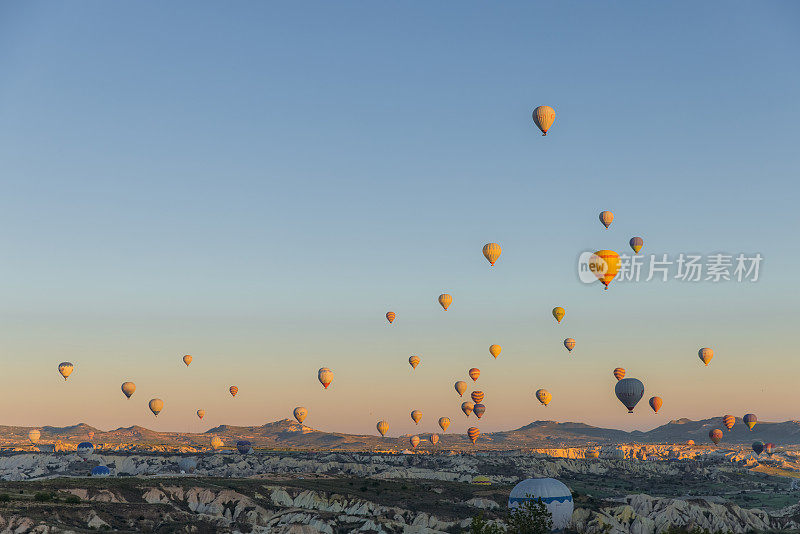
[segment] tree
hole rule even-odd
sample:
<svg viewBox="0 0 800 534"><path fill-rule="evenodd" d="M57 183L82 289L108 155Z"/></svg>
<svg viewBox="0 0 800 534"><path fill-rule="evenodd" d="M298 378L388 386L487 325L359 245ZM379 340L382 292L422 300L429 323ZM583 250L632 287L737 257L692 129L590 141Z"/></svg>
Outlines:
<svg viewBox="0 0 800 534"><path fill-rule="evenodd" d="M470 528L470 534L501 534L505 533L505 529L501 526L487 521L483 518L483 512L480 512L478 515L473 517Z"/></svg>
<svg viewBox="0 0 800 534"><path fill-rule="evenodd" d="M547 534L551 532L553 524L551 515L546 506L540 498L527 500L520 504L516 509L512 510L507 519L507 532L510 534Z"/></svg>

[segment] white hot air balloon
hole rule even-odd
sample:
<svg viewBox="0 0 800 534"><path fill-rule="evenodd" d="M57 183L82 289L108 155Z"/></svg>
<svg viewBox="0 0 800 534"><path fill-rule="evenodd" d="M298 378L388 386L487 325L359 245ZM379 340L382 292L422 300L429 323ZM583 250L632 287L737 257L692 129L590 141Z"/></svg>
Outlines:
<svg viewBox="0 0 800 534"><path fill-rule="evenodd" d="M574 506L571 492L565 484L553 478L531 478L520 482L510 492L508 503L510 509L516 508L526 501L541 499L552 516L552 530L563 530L572 517Z"/></svg>

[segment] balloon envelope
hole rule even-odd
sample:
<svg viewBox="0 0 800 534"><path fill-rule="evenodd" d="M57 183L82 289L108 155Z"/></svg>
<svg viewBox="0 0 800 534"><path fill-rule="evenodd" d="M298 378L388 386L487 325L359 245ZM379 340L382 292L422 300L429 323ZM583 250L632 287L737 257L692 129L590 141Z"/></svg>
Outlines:
<svg viewBox="0 0 800 534"><path fill-rule="evenodd" d="M743 420L750 430L754 427L757 422L757 418L755 414L749 413L751 414L748 414L744 415Z"/></svg>
<svg viewBox="0 0 800 534"><path fill-rule="evenodd" d="M456 390L459 395L459 396L463 396L463 393L467 390L468 384L464 381L457 381L454 385L455 390Z"/></svg>
<svg viewBox="0 0 800 534"><path fill-rule="evenodd" d="M548 106L537 106L532 113L532 118L537 127L543 132L543 136L546 136L555 119L555 113L554 109Z"/></svg>
<svg viewBox="0 0 800 534"><path fill-rule="evenodd" d="M472 402L466 401L462 403L461 408L467 417L471 414L474 408L474 404Z"/></svg>
<svg viewBox="0 0 800 534"><path fill-rule="evenodd" d="M91 477L108 477L110 474L110 470L107 466L103 465L98 465L93 468L91 472Z"/></svg>
<svg viewBox="0 0 800 534"><path fill-rule="evenodd" d="M333 379L333 373L328 367L324 367L319 369L318 374L318 379L325 389L327 389Z"/></svg>
<svg viewBox="0 0 800 534"><path fill-rule="evenodd" d="M156 416L162 411L164 403L160 398L155 398L150 400L148 404L150 409L152 413Z"/></svg>
<svg viewBox="0 0 800 534"><path fill-rule="evenodd" d="M734 425L735 423L735 417L732 415L725 415L722 419L723 425L730 431Z"/></svg>
<svg viewBox="0 0 800 534"><path fill-rule="evenodd" d="M474 381L477 381L480 375L480 370L477 368L471 368L468 372L469 377Z"/></svg>
<svg viewBox="0 0 800 534"><path fill-rule="evenodd" d="M552 518L552 530L563 530L572 518L574 506L572 495L568 487L558 480L551 478L531 478L520 482L510 492L508 503L510 509L516 508L527 501L541 499L545 505Z"/></svg>
<svg viewBox="0 0 800 534"><path fill-rule="evenodd" d="M723 434L721 430L719 429L714 429L709 432L709 437L712 442L716 445L717 444L722 440Z"/></svg>
<svg viewBox="0 0 800 534"><path fill-rule="evenodd" d="M610 211L603 211L599 214L599 218L602 224L607 228L610 226L614 219L614 214Z"/></svg>
<svg viewBox="0 0 800 534"><path fill-rule="evenodd" d="M615 394L622 404L628 409L629 413L632 413L636 405L641 399L644 393L644 387L641 381L635 378L624 378L618 381L615 387Z"/></svg>
<svg viewBox="0 0 800 534"><path fill-rule="evenodd" d="M771 457L774 453L774 449L775 447L773 443L766 443L764 447L765 452Z"/></svg>
<svg viewBox="0 0 800 534"><path fill-rule="evenodd" d="M390 324L393 322L396 316L396 315L394 312L390 311L386 313L386 318Z"/></svg>
<svg viewBox="0 0 800 534"><path fill-rule="evenodd" d="M623 379L625 375L626 371L624 368L619 367L614 369L613 374L613 375L618 381Z"/></svg>
<svg viewBox="0 0 800 534"><path fill-rule="evenodd" d="M198 418L202 420L205 414L205 410L204 409L200 409L196 411Z"/></svg>
<svg viewBox="0 0 800 534"><path fill-rule="evenodd" d="M474 403L481 403L485 396L483 392L481 391L473 391L471 394L471 398Z"/></svg>
<svg viewBox="0 0 800 534"><path fill-rule="evenodd" d="M589 268L607 289L613 279L617 275L620 263L619 255L615 252L610 250L598 250L591 256Z"/></svg>
<svg viewBox="0 0 800 534"><path fill-rule="evenodd" d="M252 445L250 441L244 440L240 440L236 442L237 451L244 455L252 453Z"/></svg>
<svg viewBox="0 0 800 534"><path fill-rule="evenodd" d="M304 407L296 407L293 411L293 415L298 422L302 424L308 413L308 410Z"/></svg>
<svg viewBox="0 0 800 534"><path fill-rule="evenodd" d="M564 345L570 353L575 347L576 343L575 339L571 338L567 338L563 341Z"/></svg>
<svg viewBox="0 0 800 534"><path fill-rule="evenodd" d="M213 450L218 450L223 447L224 444L220 437L219 437L215 435L210 440L210 444Z"/></svg>
<svg viewBox="0 0 800 534"><path fill-rule="evenodd" d="M467 431L468 438L470 439L473 444L474 444L480 435L480 430L476 427L470 427Z"/></svg>
<svg viewBox="0 0 800 534"><path fill-rule="evenodd" d="M63 362L59 364L58 369L59 372L66 381L73 371L74 367L73 363L67 362Z"/></svg>
<svg viewBox="0 0 800 534"><path fill-rule="evenodd" d="M479 403L474 405L473 409L473 413L475 414L478 419L480 419L485 412L486 411L486 407L482 404Z"/></svg>
<svg viewBox="0 0 800 534"><path fill-rule="evenodd" d="M238 387L234 386L230 386L229 390L230 394L234 397L237 395L239 390Z"/></svg>
<svg viewBox="0 0 800 534"><path fill-rule="evenodd" d="M451 295L445 293L443 294L442 294L438 297L438 301L446 312L448 308L452 301L453 300Z"/></svg>
<svg viewBox="0 0 800 534"><path fill-rule="evenodd" d="M659 410L663 404L663 400L659 397L658 396L654 396L649 399L649 404L655 413L658 413Z"/></svg>
<svg viewBox="0 0 800 534"><path fill-rule="evenodd" d="M557 321L559 324L565 315L565 309L562 307L556 307L552 309L552 314Z"/></svg>
<svg viewBox="0 0 800 534"><path fill-rule="evenodd" d="M752 444L752 448L754 452L758 455L759 455L764 451L765 445L762 441L757 441Z"/></svg>
<svg viewBox="0 0 800 534"><path fill-rule="evenodd" d="M77 452L78 456L84 459L84 460L91 456L94 451L94 445L90 442L81 442L77 447Z"/></svg>
<svg viewBox="0 0 800 534"><path fill-rule="evenodd" d="M636 254L640 251L643 246L644 243L642 238L640 237L634 237L630 239L629 244Z"/></svg>
<svg viewBox="0 0 800 534"><path fill-rule="evenodd" d="M698 352L698 356L703 363L704 363L707 367L714 355L714 351L710 348L701 348Z"/></svg>
<svg viewBox="0 0 800 534"><path fill-rule="evenodd" d="M436 434L431 434L429 438L429 442L430 440L431 444L435 445L437 444L439 440L439 436Z"/></svg>
<svg viewBox="0 0 800 534"><path fill-rule="evenodd" d="M419 364L420 362L421 361L419 357L415 355L413 355L409 357L409 363L414 370Z"/></svg>
<svg viewBox="0 0 800 534"><path fill-rule="evenodd" d="M489 351L490 355L491 355L496 359L499 355L500 354L502 349L500 345L494 344L489 346Z"/></svg>
<svg viewBox="0 0 800 534"><path fill-rule="evenodd" d="M136 388L134 383L127 381L129 382L124 382L121 387L121 389L123 393L129 400L135 391Z"/></svg>
<svg viewBox="0 0 800 534"><path fill-rule="evenodd" d="M41 434L39 430L37 429L33 429L28 432L28 438L29 440L32 444L36 444L40 440Z"/></svg>
<svg viewBox="0 0 800 534"><path fill-rule="evenodd" d="M501 254L502 250L499 244L495 243L489 243L483 246L483 254L493 267L494 264Z"/></svg>
<svg viewBox="0 0 800 534"><path fill-rule="evenodd" d="M194 358L190 355L184 355L182 359L186 366L189 366L193 359Z"/></svg>
<svg viewBox="0 0 800 534"><path fill-rule="evenodd" d="M382 420L377 423L376 427L381 436L384 437L388 431L389 427L388 421Z"/></svg>
<svg viewBox="0 0 800 534"><path fill-rule="evenodd" d="M546 406L552 401L552 396L548 390L542 389L538 389L535 394L536 397L542 405Z"/></svg>
<svg viewBox="0 0 800 534"><path fill-rule="evenodd" d="M418 424L421 419L423 414L420 410L413 410L411 413L411 419L416 423L414 424Z"/></svg>
<svg viewBox="0 0 800 534"><path fill-rule="evenodd" d="M419 445L420 441L420 440L419 436L415 435L411 437L409 441L411 445L414 449Z"/></svg>
<svg viewBox="0 0 800 534"><path fill-rule="evenodd" d="M451 422L449 418L447 417L440 417L438 421L440 428L442 428L443 432L446 432L447 428L450 426Z"/></svg>

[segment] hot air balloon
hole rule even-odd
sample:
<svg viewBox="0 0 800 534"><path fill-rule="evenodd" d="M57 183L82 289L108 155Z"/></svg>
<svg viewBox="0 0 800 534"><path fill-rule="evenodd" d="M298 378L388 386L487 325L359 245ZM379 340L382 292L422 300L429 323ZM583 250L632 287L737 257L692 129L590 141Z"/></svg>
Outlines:
<svg viewBox="0 0 800 534"><path fill-rule="evenodd" d="M453 300L451 295L444 293L438 297L438 302L446 312L448 308L452 301Z"/></svg>
<svg viewBox="0 0 800 534"><path fill-rule="evenodd" d="M419 436L415 435L409 439L409 441L413 449L416 449L420 442L420 440Z"/></svg>
<svg viewBox="0 0 800 534"><path fill-rule="evenodd" d="M494 264L501 254L502 251L500 245L496 243L489 243L483 246L483 254L493 267Z"/></svg>
<svg viewBox="0 0 800 534"><path fill-rule="evenodd" d="M413 410L411 413L411 419L416 423L414 424L418 424L421 419L423 414L420 410Z"/></svg>
<svg viewBox="0 0 800 534"><path fill-rule="evenodd" d="M655 413L658 413L659 410L663 404L663 400L659 397L658 396L654 396L649 399L649 404Z"/></svg>
<svg viewBox="0 0 800 534"><path fill-rule="evenodd" d="M543 136L546 136L555 119L555 111L550 106L538 106L533 110L532 117L534 122L539 129L543 132Z"/></svg>
<svg viewBox="0 0 800 534"><path fill-rule="evenodd" d="M447 417L440 417L438 421L439 426L442 428L443 432L446 432L447 428L450 426L451 422L449 418Z"/></svg>
<svg viewBox="0 0 800 534"><path fill-rule="evenodd" d="M754 452L758 455L759 455L764 451L765 445L762 441L757 441L752 444L752 448Z"/></svg>
<svg viewBox="0 0 800 534"><path fill-rule="evenodd" d="M74 367L72 363L68 362L61 362L58 367L58 371L63 377L66 382L67 379L73 371Z"/></svg>
<svg viewBox="0 0 800 534"><path fill-rule="evenodd" d="M625 375L625 369L619 367L614 369L613 374L613 375L618 381L623 379Z"/></svg>
<svg viewBox="0 0 800 534"><path fill-rule="evenodd" d="M188 355L184 355L182 359L186 366L188 367L192 361L193 359L193 357L192 356L187 354Z"/></svg>
<svg viewBox="0 0 800 534"><path fill-rule="evenodd" d="M707 366L715 354L711 348L702 348L698 351L698 355L701 361Z"/></svg>
<svg viewBox="0 0 800 534"><path fill-rule="evenodd" d="M607 291L609 285L618 272L620 261L619 256L616 252L609 250L597 250L591 257L589 265L590 269L601 282Z"/></svg>
<svg viewBox="0 0 800 534"><path fill-rule="evenodd" d="M689 439L686 443L687 446L695 446L695 444L694 440Z"/></svg>
<svg viewBox="0 0 800 534"><path fill-rule="evenodd" d="M480 375L480 370L477 368L471 368L468 372L469 377L474 381L477 381Z"/></svg>
<svg viewBox="0 0 800 534"><path fill-rule="evenodd" d="M719 429L714 429L709 432L709 437L712 442L716 445L722 440L723 434L721 430Z"/></svg>
<svg viewBox="0 0 800 534"><path fill-rule="evenodd" d="M413 355L411 356L410 356L408 360L410 365L411 365L412 369L415 369L419 364L421 360L420 360L419 356Z"/></svg>
<svg viewBox="0 0 800 534"><path fill-rule="evenodd" d="M196 413L198 417L198 418L202 420L205 414L205 410L203 409L198 409Z"/></svg>
<svg viewBox="0 0 800 534"><path fill-rule="evenodd" d="M542 405L546 406L550 403L552 399L552 395L548 391L544 389L540 389L535 392L536 397Z"/></svg>
<svg viewBox="0 0 800 534"><path fill-rule="evenodd" d="M131 396L132 396L135 391L136 388L134 383L129 381L122 383L121 389L123 393L129 400Z"/></svg>
<svg viewBox="0 0 800 534"><path fill-rule="evenodd" d="M491 355L496 359L499 355L500 354L502 349L500 345L494 344L489 346L489 351L490 355Z"/></svg>
<svg viewBox="0 0 800 534"><path fill-rule="evenodd" d="M196 470L197 464L197 460L193 458L185 457L179 460L178 465L180 470L184 473L192 473Z"/></svg>
<svg viewBox="0 0 800 534"><path fill-rule="evenodd" d="M723 424L728 430L729 431L731 430L735 423L735 417L732 415L725 415L722 419Z"/></svg>
<svg viewBox="0 0 800 534"><path fill-rule="evenodd" d="M454 386L455 389L459 395L463 397L463 394L466 390L468 386L466 382L462 381L457 381Z"/></svg>
<svg viewBox="0 0 800 534"><path fill-rule="evenodd" d="M774 449L775 447L773 443L767 443L764 448L765 451L768 455L770 457L775 453Z"/></svg>
<svg viewBox="0 0 800 534"><path fill-rule="evenodd" d="M93 440L95 433L93 431L89 431L87 434L90 441L94 441Z"/></svg>
<svg viewBox="0 0 800 534"><path fill-rule="evenodd" d="M476 427L471 427L467 430L467 434L472 443L474 444L477 440L480 435L480 430Z"/></svg>
<svg viewBox="0 0 800 534"><path fill-rule="evenodd" d="M94 451L94 445L90 442L81 442L77 447L77 452L78 456L82 458L85 461L91 456Z"/></svg>
<svg viewBox="0 0 800 534"><path fill-rule="evenodd" d="M466 401L462 403L461 408L467 417L471 414L474 408L474 404L472 402Z"/></svg>
<svg viewBox="0 0 800 534"><path fill-rule="evenodd" d="M481 403L485 396L483 392L481 391L473 391L471 394L471 398L474 403Z"/></svg>
<svg viewBox="0 0 800 534"><path fill-rule="evenodd" d="M237 396L239 390L238 387L234 386L230 386L229 391L232 397L236 397L236 394Z"/></svg>
<svg viewBox="0 0 800 534"><path fill-rule="evenodd" d="M388 431L389 427L389 423L386 420L382 420L377 423L376 428L383 438Z"/></svg>
<svg viewBox="0 0 800 534"><path fill-rule="evenodd" d="M634 237L630 239L629 244L636 254L638 254L641 249L642 248L644 243L642 238L640 237Z"/></svg>
<svg viewBox="0 0 800 534"><path fill-rule="evenodd" d="M603 225L607 228L611 225L614 219L614 214L610 211L602 211L599 215L599 219Z"/></svg>
<svg viewBox="0 0 800 534"><path fill-rule="evenodd" d="M755 414L749 413L751 414L748 414L744 415L743 420L750 430L754 427L757 422L757 418Z"/></svg>
<svg viewBox="0 0 800 534"><path fill-rule="evenodd" d="M308 413L307 409L304 407L296 407L293 412L293 414L295 418L298 422L302 424Z"/></svg>
<svg viewBox="0 0 800 534"><path fill-rule="evenodd" d="M210 444L212 449L216 451L217 450L218 450L224 446L223 442L219 436L214 435L210 440Z"/></svg>
<svg viewBox="0 0 800 534"><path fill-rule="evenodd" d="M557 321L559 324L565 315L565 309L562 307L556 307L552 309L552 314Z"/></svg>
<svg viewBox="0 0 800 534"><path fill-rule="evenodd" d="M622 404L628 409L629 413L632 413L636 405L641 399L644 393L644 387L641 381L635 378L623 378L616 383L615 390L615 394Z"/></svg>
<svg viewBox="0 0 800 534"><path fill-rule="evenodd" d="M328 367L324 367L319 369L318 374L318 378L319 382L323 385L326 390L333 379L333 373Z"/></svg>
<svg viewBox="0 0 800 534"><path fill-rule="evenodd" d="M103 465L99 465L94 467L91 471L91 477L108 477L110 474L110 470L107 466Z"/></svg>
<svg viewBox="0 0 800 534"><path fill-rule="evenodd" d="M515 509L527 501L540 499L545 505L552 519L552 530L564 530L572 517L574 506L572 495L568 487L558 480L551 478L532 478L521 481L511 490L508 501L508 509Z"/></svg>
<svg viewBox="0 0 800 534"><path fill-rule="evenodd" d="M566 338L563 343L566 348L570 353L574 348L576 344L576 343L575 339L571 338Z"/></svg>
<svg viewBox="0 0 800 534"><path fill-rule="evenodd" d="M156 417L162 410L164 404L162 400L158 398L154 398L149 401L149 408Z"/></svg>
<svg viewBox="0 0 800 534"><path fill-rule="evenodd" d="M239 453L245 455L249 454L253 451L251 442L247 440L240 440L236 442L236 447Z"/></svg>
<svg viewBox="0 0 800 534"><path fill-rule="evenodd" d="M485 413L486 409L485 405L478 403L476 404L475 404L473 408L473 412L479 420L481 418L484 413Z"/></svg>
<svg viewBox="0 0 800 534"><path fill-rule="evenodd" d="M40 431L37 429L33 429L29 431L28 436L29 441L33 444L35 444L39 442L41 435Z"/></svg>
<svg viewBox="0 0 800 534"><path fill-rule="evenodd" d="M430 441L432 445L436 445L439 441L439 436L436 434L431 434L429 438L429 442Z"/></svg>
<svg viewBox="0 0 800 534"><path fill-rule="evenodd" d="M395 319L396 315L394 312L390 311L386 313L386 318L390 324L393 323L394 319Z"/></svg>

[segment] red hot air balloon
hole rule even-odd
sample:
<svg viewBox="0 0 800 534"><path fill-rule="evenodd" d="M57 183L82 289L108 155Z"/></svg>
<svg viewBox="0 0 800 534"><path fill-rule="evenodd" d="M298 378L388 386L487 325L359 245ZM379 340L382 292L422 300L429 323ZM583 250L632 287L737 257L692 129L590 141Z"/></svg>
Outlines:
<svg viewBox="0 0 800 534"><path fill-rule="evenodd" d="M773 443L767 443L764 448L765 452L771 457L774 453L774 449L775 447Z"/></svg>
<svg viewBox="0 0 800 534"><path fill-rule="evenodd" d="M471 368L468 373L470 378L474 381L477 381L480 375L480 370L477 368Z"/></svg>
<svg viewBox="0 0 800 534"><path fill-rule="evenodd" d="M723 434L721 430L719 429L714 429L709 432L709 437L712 442L716 445L722 440Z"/></svg>

